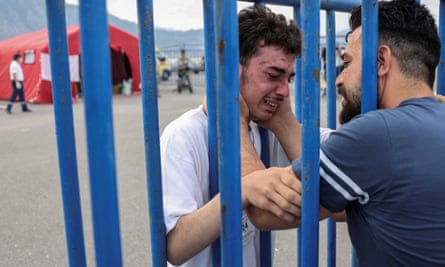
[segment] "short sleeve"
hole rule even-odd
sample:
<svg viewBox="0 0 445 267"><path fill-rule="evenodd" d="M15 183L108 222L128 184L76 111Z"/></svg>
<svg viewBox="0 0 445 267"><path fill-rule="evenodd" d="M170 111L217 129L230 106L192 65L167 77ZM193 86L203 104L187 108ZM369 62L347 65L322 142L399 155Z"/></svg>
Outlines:
<svg viewBox="0 0 445 267"><path fill-rule="evenodd" d="M348 203L355 201L361 204L367 204L376 193L385 189L385 185L389 183L384 177L391 177L388 173L391 162L390 158L392 147L390 140L390 135L385 121L379 113L374 111L358 117L343 126L335 132L334 131L325 142L321 144L320 155L320 203L326 208L333 212L342 211Z"/></svg>
<svg viewBox="0 0 445 267"><path fill-rule="evenodd" d="M161 161L164 209L164 218L167 232L174 228L179 218L196 210L208 201L208 163L206 123L205 122L206 118L200 118L195 113L192 117L184 116L168 125L161 136Z"/></svg>
<svg viewBox="0 0 445 267"><path fill-rule="evenodd" d="M376 193L385 189L385 185L390 182L382 178L389 175L384 175L388 170L391 163L390 154L392 147L390 140L390 135L384 119L376 112L371 112L363 116L359 116L343 126L336 131L324 132L330 136L320 146L320 204L332 212L338 212L344 210L349 203L355 201L361 204L367 204ZM302 167L301 158L292 162L293 170L297 177L301 177Z"/></svg>

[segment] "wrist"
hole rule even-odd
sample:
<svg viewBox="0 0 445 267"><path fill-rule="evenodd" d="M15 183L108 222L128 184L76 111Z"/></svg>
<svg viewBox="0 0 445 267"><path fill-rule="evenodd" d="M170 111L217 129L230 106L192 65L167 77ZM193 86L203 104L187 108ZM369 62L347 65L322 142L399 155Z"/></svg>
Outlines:
<svg viewBox="0 0 445 267"><path fill-rule="evenodd" d="M286 113L288 114L282 115L281 119L276 121L276 123L270 125L269 130L270 130L276 135L278 135L284 133L284 134L288 133L289 130L296 121L296 120L295 116L291 113Z"/></svg>
<svg viewBox="0 0 445 267"><path fill-rule="evenodd" d="M240 120L240 127L241 129L239 130L245 130L250 131L250 129L249 120L246 120L242 118Z"/></svg>

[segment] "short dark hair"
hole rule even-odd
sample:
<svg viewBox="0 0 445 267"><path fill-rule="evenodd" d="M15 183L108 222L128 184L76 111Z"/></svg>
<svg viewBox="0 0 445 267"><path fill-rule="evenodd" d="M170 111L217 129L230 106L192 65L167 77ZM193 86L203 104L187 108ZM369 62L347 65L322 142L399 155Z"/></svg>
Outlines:
<svg viewBox="0 0 445 267"><path fill-rule="evenodd" d="M21 58L21 55L18 53L17 53L13 55L13 60L17 60L17 59Z"/></svg>
<svg viewBox="0 0 445 267"><path fill-rule="evenodd" d="M301 51L301 42L300 31L293 21L288 21L284 15L273 13L270 9L263 6L251 6L240 11L238 16L239 28L239 48L240 64L244 65L248 64L249 60L257 53L261 45L268 46L276 46L284 49L285 53L291 54L299 56Z"/></svg>
<svg viewBox="0 0 445 267"><path fill-rule="evenodd" d="M433 88L435 78L435 70L439 61L440 56L441 44L436 24L433 17L428 9L423 5L418 3L414 0L395 0L388 2L379 2L378 11L378 21L379 45L385 44L389 46L399 63L402 72L408 76L424 80ZM352 12L349 22L352 32L361 25L361 7L357 7Z"/></svg>

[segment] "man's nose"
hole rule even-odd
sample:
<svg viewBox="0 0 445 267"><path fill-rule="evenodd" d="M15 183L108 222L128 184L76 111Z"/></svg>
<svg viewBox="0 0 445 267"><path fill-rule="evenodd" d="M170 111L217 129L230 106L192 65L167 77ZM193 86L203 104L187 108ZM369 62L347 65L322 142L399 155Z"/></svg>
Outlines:
<svg viewBox="0 0 445 267"><path fill-rule="evenodd" d="M341 87L343 83L343 71L337 76L335 84L337 88Z"/></svg>
<svg viewBox="0 0 445 267"><path fill-rule="evenodd" d="M279 84L277 88L276 93L284 97L288 97L290 92L290 87L288 82L286 81L284 81Z"/></svg>

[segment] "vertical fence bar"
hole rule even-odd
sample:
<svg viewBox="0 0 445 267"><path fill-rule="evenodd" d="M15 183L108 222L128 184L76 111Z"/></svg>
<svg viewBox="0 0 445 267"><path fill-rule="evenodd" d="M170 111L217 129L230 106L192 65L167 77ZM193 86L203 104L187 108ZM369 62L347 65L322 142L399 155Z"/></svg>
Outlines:
<svg viewBox="0 0 445 267"><path fill-rule="evenodd" d="M327 97L327 111L328 113L327 126L332 129L336 129L336 94L337 96L335 81L336 83L336 34L335 17L335 13L332 9L326 12L326 48L326 59L327 63L326 68Z"/></svg>
<svg viewBox="0 0 445 267"><path fill-rule="evenodd" d="M105 1L95 0L82 0L79 11L80 17L81 48L82 54L82 67L84 91L86 129L92 208L93 215L94 237L96 253L96 265L99 267L122 266L119 223L115 162L115 158L111 98L111 73L109 40Z"/></svg>
<svg viewBox="0 0 445 267"><path fill-rule="evenodd" d="M362 73L375 73L377 68L378 31L378 0L362 0ZM362 75L362 105L361 109L362 113L376 109L377 105L377 75Z"/></svg>
<svg viewBox="0 0 445 267"><path fill-rule="evenodd" d="M260 267L272 267L272 262L271 231L264 231L260 230ZM266 168L270 168L270 161L269 157L270 155L269 146L268 131L264 128L260 127L261 143L261 158ZM265 7L266 3L263 1L255 1L255 6Z"/></svg>
<svg viewBox="0 0 445 267"><path fill-rule="evenodd" d="M325 70L327 97L327 126L332 129L336 129L336 90L335 81L336 77L335 73L336 51L336 29L335 12L332 10L326 10L326 59L327 65ZM327 222L327 267L336 267L336 223L328 217Z"/></svg>
<svg viewBox="0 0 445 267"><path fill-rule="evenodd" d="M221 209L221 237L222 265L226 267L232 267L242 266L241 213L240 163L239 112L239 80L234 77L238 77L239 56L238 47L238 26L236 0L216 0L216 8L219 12L216 15L215 27L217 50L216 78L217 114L217 131L219 166L219 178Z"/></svg>
<svg viewBox="0 0 445 267"><path fill-rule="evenodd" d="M375 73L377 69L377 62L378 36L378 0L362 0L362 73ZM362 94L361 99L362 103L361 108L361 112L364 113L377 109L377 75L362 75ZM355 249L353 247L352 252L352 266L355 267L358 265Z"/></svg>
<svg viewBox="0 0 445 267"><path fill-rule="evenodd" d="M294 87L295 95L295 114L298 120L301 121L302 99L302 70L301 55L300 57L296 59L295 68L295 83ZM301 8L299 4L293 7L293 14L294 20L297 26L301 29Z"/></svg>
<svg viewBox="0 0 445 267"><path fill-rule="evenodd" d="M437 84L436 82L437 89L437 93L440 94L445 95L445 79L444 81L445 73L445 46L445 42L442 42L442 46L440 60L438 65L437 76ZM445 40L445 0L440 0L439 9L439 23L438 27L440 40Z"/></svg>
<svg viewBox="0 0 445 267"><path fill-rule="evenodd" d="M351 255L351 265L352 267L356 267L358 266L358 262L356 253L354 248L352 248Z"/></svg>
<svg viewBox="0 0 445 267"><path fill-rule="evenodd" d="M272 253L271 240L271 231L264 231L260 230L260 267L272 267L272 256L271 251ZM261 152L260 156L263 163L266 168L270 168L270 154L269 137L269 133L267 129L259 126L260 137L261 141Z"/></svg>
<svg viewBox="0 0 445 267"><path fill-rule="evenodd" d="M303 152L302 161L302 190L303 194L302 199L302 245L301 266L310 267L318 267L319 218L319 125L320 113L319 109L320 85L319 35L320 15L320 0L302 1L302 24L303 42L302 65L304 66L302 76L302 97L305 107L302 111L302 122L303 126L302 133L302 148Z"/></svg>
<svg viewBox="0 0 445 267"><path fill-rule="evenodd" d="M65 230L69 263L69 266L74 267L86 266L86 259L85 254L81 207L76 156L75 138L69 69L67 37L66 31L65 10L65 4L63 0L46 0L47 21L48 27L49 48L52 83L52 91L58 150L59 170L60 174L65 224Z"/></svg>
<svg viewBox="0 0 445 267"><path fill-rule="evenodd" d="M155 48L152 0L138 0L137 4L139 35L139 50L141 69L142 100L143 112L144 138L146 165L146 170L147 190L149 198L150 233L151 241L152 267L159 267L166 266L167 259L166 254L166 236L163 212L162 182L160 158L159 133L159 128L157 91Z"/></svg>
<svg viewBox="0 0 445 267"><path fill-rule="evenodd" d="M295 104L294 102L295 112L296 117L301 123L302 109L302 89L303 85L302 80L302 62L301 56L296 59L295 66L295 71L294 98ZM301 228L296 229L297 243L297 265L301 267L301 255L302 241ZM293 14L294 20L297 26L301 29L301 8L300 4L295 4L293 7Z"/></svg>
<svg viewBox="0 0 445 267"><path fill-rule="evenodd" d="M217 130L217 114L215 85L216 69L215 65L216 63L216 38L214 29L215 27L215 2L212 0L203 0L204 33L205 57L206 96L208 125L208 142L209 164L209 186L210 198L213 198L219 191L218 166ZM212 243L212 257L213 267L217 267L221 266L221 254L220 237Z"/></svg>

